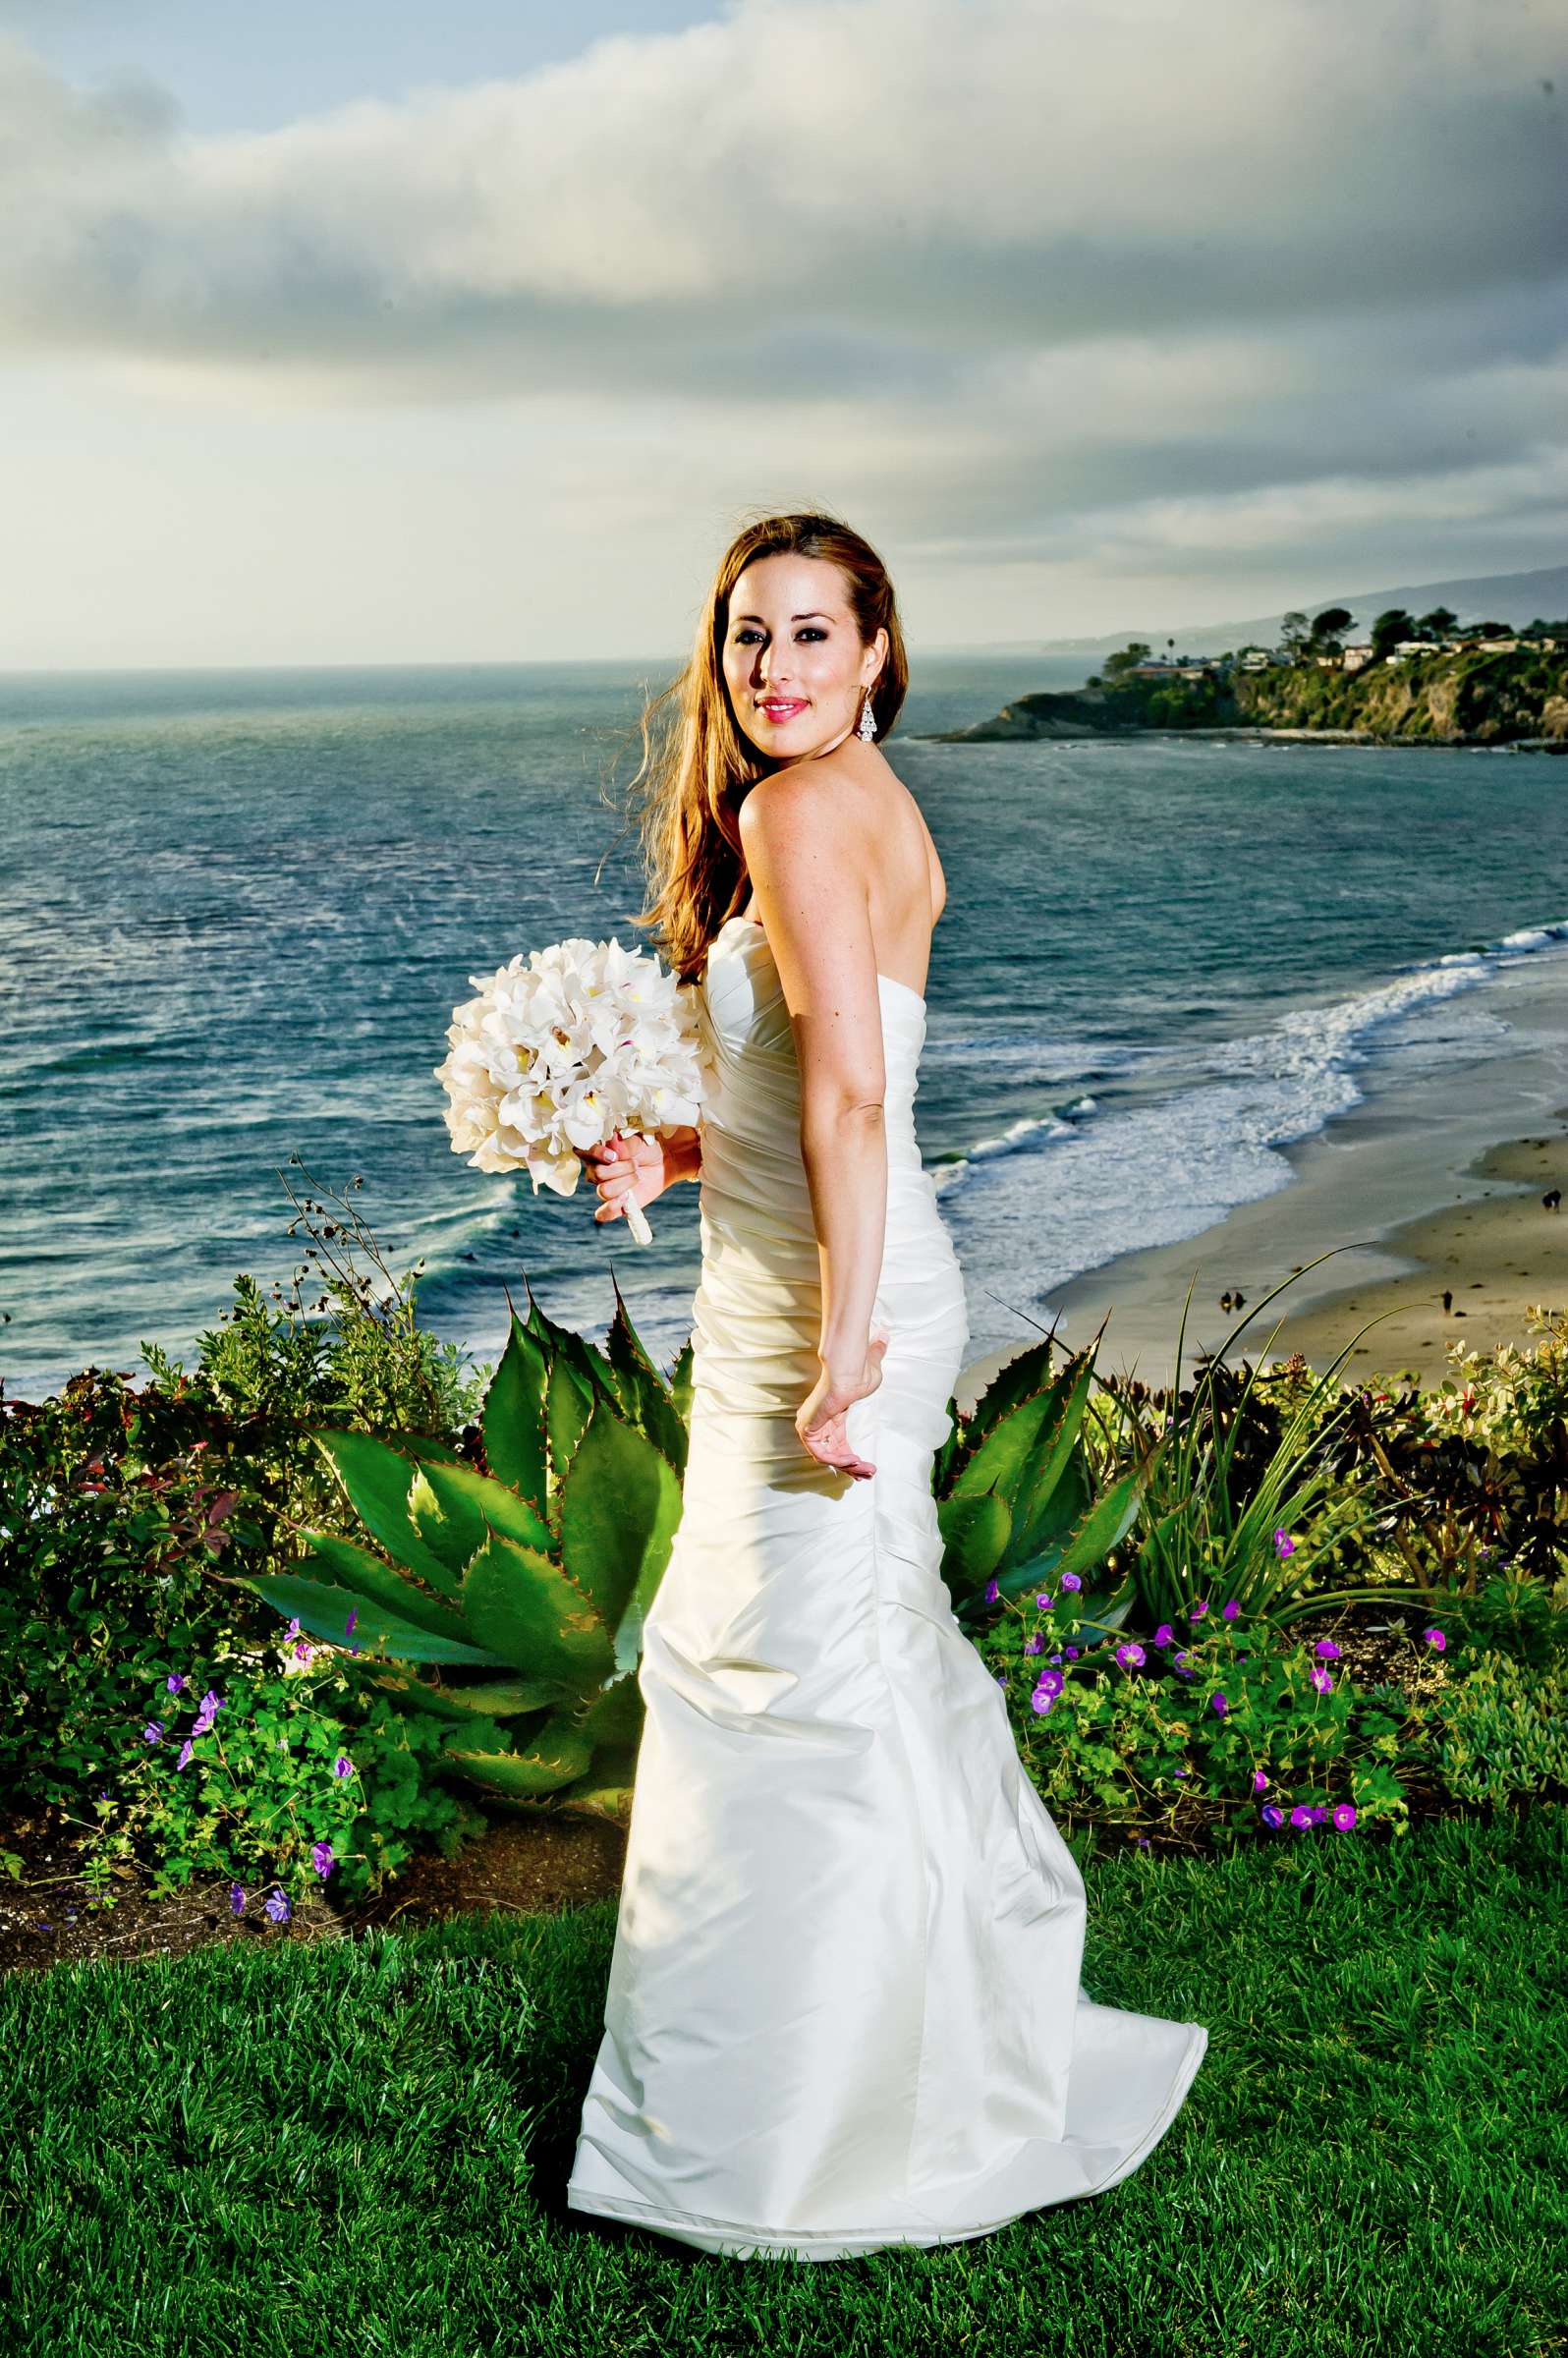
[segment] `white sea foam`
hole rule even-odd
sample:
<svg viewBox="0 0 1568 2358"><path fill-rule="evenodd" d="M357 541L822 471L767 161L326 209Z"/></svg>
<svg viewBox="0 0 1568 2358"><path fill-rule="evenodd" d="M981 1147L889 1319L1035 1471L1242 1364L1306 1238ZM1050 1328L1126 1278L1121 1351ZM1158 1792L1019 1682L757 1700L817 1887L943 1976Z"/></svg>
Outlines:
<svg viewBox="0 0 1568 2358"><path fill-rule="evenodd" d="M1542 952L1568 960L1568 922L1521 929L1496 943L1432 960L1342 999L1288 1011L1263 1029L1201 1050L1208 1072L1195 1083L1161 1091L1158 1051L1128 1070L1121 1095L1091 1114L1094 1099L1082 1098L1071 1109L1077 1118L1021 1120L932 1172L962 1259L1000 1277L1015 1306L1034 1315L1052 1291L1124 1253L1197 1237L1240 1204L1260 1200L1289 1184L1292 1168L1278 1150L1317 1131L1361 1101L1380 1065L1397 1077L1415 1076L1494 1054L1512 1032L1484 987ZM1191 1074L1194 1045L1182 1045L1183 1073ZM1054 1050L1043 1061L1062 1069Z"/></svg>

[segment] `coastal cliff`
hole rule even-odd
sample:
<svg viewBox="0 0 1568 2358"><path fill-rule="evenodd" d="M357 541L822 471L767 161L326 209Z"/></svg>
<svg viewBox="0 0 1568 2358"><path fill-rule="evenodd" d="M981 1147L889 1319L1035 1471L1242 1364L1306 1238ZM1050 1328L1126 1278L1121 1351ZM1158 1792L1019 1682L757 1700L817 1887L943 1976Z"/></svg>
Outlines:
<svg viewBox="0 0 1568 2358"><path fill-rule="evenodd" d="M1534 742L1568 753L1568 655L1523 648L1507 653L1430 653L1396 665L1379 664L1353 674L1308 662L1250 672L1205 667L1199 677L1121 678L1068 692L1029 694L1005 705L995 716L962 729L933 734L942 743L1131 735L1151 730L1279 732L1360 742L1463 746Z"/></svg>

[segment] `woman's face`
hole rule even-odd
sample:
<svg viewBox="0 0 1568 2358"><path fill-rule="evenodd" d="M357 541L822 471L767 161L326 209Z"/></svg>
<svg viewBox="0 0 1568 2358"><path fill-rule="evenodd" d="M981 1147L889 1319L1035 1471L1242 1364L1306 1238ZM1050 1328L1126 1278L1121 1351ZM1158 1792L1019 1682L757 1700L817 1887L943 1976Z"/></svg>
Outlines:
<svg viewBox="0 0 1568 2358"><path fill-rule="evenodd" d="M843 575L831 560L780 553L755 561L738 578L730 595L722 665L736 720L743 734L765 755L785 762L816 758L854 733L860 720L865 691L877 678L887 651L888 633L879 629L871 645L863 646L850 609Z"/></svg>

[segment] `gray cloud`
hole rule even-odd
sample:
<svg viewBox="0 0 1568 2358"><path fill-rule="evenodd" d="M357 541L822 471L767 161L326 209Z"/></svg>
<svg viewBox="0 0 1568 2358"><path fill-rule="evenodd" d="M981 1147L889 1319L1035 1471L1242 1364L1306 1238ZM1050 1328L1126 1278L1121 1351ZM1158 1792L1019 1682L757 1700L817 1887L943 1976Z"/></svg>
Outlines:
<svg viewBox="0 0 1568 2358"><path fill-rule="evenodd" d="M1568 202L1559 26L1523 0L1374 0L1358 15L1312 0L1218 0L1185 13L1160 0L1098 0L1091 10L1011 0L739 0L721 20L673 34L610 38L524 80L352 106L258 137L193 138L166 93L133 81L84 94L0 34L0 339L18 356L76 355L173 375L218 402L239 388L297 403L431 404L533 394L689 404L694 432L733 438L738 481L762 453L815 449L896 504L911 533L1051 552L1090 530L1119 562L1114 512L1157 537L1172 500L1189 503L1196 561L1229 562L1227 502L1259 490L1256 517L1315 529L1313 485L1343 482L1386 514L1396 485L1449 485L1461 515L1481 483L1494 522L1540 517L1527 471L1560 449L1567 384ZM1325 489L1316 520L1342 512Z"/></svg>

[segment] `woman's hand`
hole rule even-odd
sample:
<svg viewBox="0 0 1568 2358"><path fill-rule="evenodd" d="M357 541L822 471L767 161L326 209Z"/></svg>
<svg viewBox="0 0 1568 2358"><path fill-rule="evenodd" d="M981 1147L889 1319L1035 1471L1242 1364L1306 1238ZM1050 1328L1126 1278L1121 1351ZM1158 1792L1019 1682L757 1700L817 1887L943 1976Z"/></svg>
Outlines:
<svg viewBox="0 0 1568 2358"><path fill-rule="evenodd" d="M578 1155L600 1197L594 1219L600 1222L624 1218L628 1202L647 1205L684 1175L691 1159L685 1132L672 1132L668 1138L658 1129L648 1138L637 1130L619 1130L599 1146L578 1146Z"/></svg>
<svg viewBox="0 0 1568 2358"><path fill-rule="evenodd" d="M826 1368L796 1416L796 1429L806 1448L822 1463L845 1471L858 1480L871 1477L876 1469L852 1448L846 1438L845 1414L850 1405L873 1393L880 1383L883 1357L890 1337L884 1331L871 1334L861 1374L842 1376Z"/></svg>

